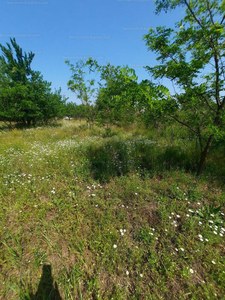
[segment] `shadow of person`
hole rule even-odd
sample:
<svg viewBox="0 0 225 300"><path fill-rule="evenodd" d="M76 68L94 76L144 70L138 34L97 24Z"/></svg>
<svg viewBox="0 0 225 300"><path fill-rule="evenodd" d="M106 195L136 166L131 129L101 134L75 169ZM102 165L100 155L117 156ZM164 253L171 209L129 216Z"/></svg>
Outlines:
<svg viewBox="0 0 225 300"><path fill-rule="evenodd" d="M38 288L37 293L36 291L35 295L30 295L30 299L35 300L62 300L62 299L59 293L57 283L55 282L54 286L53 283L53 279L52 275L51 266L49 265L44 265L42 270L42 274L40 282Z"/></svg>

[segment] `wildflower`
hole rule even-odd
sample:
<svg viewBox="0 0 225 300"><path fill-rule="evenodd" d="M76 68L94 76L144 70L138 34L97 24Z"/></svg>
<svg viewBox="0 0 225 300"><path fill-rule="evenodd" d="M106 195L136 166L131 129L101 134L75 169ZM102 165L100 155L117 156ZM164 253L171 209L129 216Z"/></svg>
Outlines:
<svg viewBox="0 0 225 300"><path fill-rule="evenodd" d="M202 222L200 220L198 224L201 225L202 225Z"/></svg>
<svg viewBox="0 0 225 300"><path fill-rule="evenodd" d="M127 275L129 275L129 271L127 269L126 274Z"/></svg>
<svg viewBox="0 0 225 300"><path fill-rule="evenodd" d="M140 274L140 277L143 278L143 274Z"/></svg>
<svg viewBox="0 0 225 300"><path fill-rule="evenodd" d="M190 268L190 270L189 270L192 275L194 272L194 270Z"/></svg>
<svg viewBox="0 0 225 300"><path fill-rule="evenodd" d="M185 215L188 217L191 215L187 214Z"/></svg>
<svg viewBox="0 0 225 300"><path fill-rule="evenodd" d="M208 242L209 241L206 237L205 241Z"/></svg>
<svg viewBox="0 0 225 300"><path fill-rule="evenodd" d="M123 236L125 231L126 233L126 229L122 230L124 229L120 229L121 236L122 234Z"/></svg>
<svg viewBox="0 0 225 300"><path fill-rule="evenodd" d="M177 190L179 190L179 187L177 187Z"/></svg>
<svg viewBox="0 0 225 300"><path fill-rule="evenodd" d="M212 263L215 264L216 264L216 262L212 260Z"/></svg>
<svg viewBox="0 0 225 300"><path fill-rule="evenodd" d="M180 248L181 251L184 251L184 248Z"/></svg>
<svg viewBox="0 0 225 300"><path fill-rule="evenodd" d="M217 232L215 231L212 232L216 235L217 235Z"/></svg>
<svg viewBox="0 0 225 300"><path fill-rule="evenodd" d="M177 218L180 218L180 215L177 215Z"/></svg>
<svg viewBox="0 0 225 300"><path fill-rule="evenodd" d="M114 243L113 248L116 249L117 247L116 243L115 245Z"/></svg>

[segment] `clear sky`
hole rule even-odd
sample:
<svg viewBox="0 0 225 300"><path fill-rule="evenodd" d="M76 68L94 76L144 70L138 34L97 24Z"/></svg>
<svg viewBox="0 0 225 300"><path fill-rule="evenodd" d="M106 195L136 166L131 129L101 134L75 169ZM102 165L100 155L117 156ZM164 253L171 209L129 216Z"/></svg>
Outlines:
<svg viewBox="0 0 225 300"><path fill-rule="evenodd" d="M164 26L173 27L176 21L182 19L182 10L165 14L155 15L155 5L153 0L51 0L9 1L1 0L0 5L0 44L5 45L9 41L10 37L15 37L18 44L25 51L31 51L36 53L31 66L33 70L41 72L45 80L52 82L52 89L62 87L62 93L72 101L79 103L74 94L67 89L67 83L72 74L64 60L68 60L72 63L88 57L93 57L102 65L109 63L122 66L127 65L135 70L138 77L139 82L143 79L150 79L149 74L145 71L144 66L157 64L154 54L148 51L142 38L148 31L149 27Z"/></svg>

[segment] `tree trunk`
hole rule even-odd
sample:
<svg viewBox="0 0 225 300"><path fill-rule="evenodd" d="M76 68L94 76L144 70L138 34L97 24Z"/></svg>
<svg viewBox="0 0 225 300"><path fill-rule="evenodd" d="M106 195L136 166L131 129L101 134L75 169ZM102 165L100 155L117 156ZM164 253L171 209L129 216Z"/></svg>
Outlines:
<svg viewBox="0 0 225 300"><path fill-rule="evenodd" d="M199 164L197 174L197 176L201 175L202 172L205 164L206 158L210 149L214 135L210 135L210 136L205 147L203 151L201 151L201 155Z"/></svg>

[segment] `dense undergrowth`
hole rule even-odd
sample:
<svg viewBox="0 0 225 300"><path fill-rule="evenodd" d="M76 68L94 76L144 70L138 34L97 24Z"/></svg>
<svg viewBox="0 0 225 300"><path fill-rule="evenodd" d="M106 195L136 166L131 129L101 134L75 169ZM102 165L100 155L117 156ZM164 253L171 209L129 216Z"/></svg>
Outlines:
<svg viewBox="0 0 225 300"><path fill-rule="evenodd" d="M187 133L180 130L176 133L169 127L158 131L152 128L146 130L138 125L124 126L107 131L96 126L91 130L76 122L66 120L61 126L10 130L4 129L0 131L0 171L3 175L0 179L1 188L0 197L0 299L223 299L225 290L224 197L225 170L224 157L224 143L220 142L215 143L208 158L204 174L198 179L195 175L197 164L197 150L195 141Z"/></svg>

